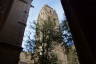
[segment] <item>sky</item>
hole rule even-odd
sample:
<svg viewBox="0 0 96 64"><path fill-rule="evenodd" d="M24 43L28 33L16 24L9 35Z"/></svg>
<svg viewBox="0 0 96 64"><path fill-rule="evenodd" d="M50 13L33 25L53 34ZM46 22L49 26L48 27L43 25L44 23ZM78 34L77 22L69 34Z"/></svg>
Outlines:
<svg viewBox="0 0 96 64"><path fill-rule="evenodd" d="M26 40L22 42L22 46L24 50L25 48L26 42L25 41L29 39L26 37L26 33L27 35L30 31L31 33L31 39L34 39L35 31L31 29L30 28L30 22L32 26L33 25L32 22L37 20L38 16L38 15L40 12L40 11L45 4L46 6L46 4L53 8L56 12L58 16L60 23L63 22L61 21L66 19L64 11L61 4L60 0L33 0L33 2L31 4L35 7L33 8L31 7L29 11L29 13L27 21L27 26L26 26L24 35L23 40Z"/></svg>
<svg viewBox="0 0 96 64"><path fill-rule="evenodd" d="M27 21L32 21L37 19L38 17L38 15L42 7L47 4L48 5L54 9L57 13L60 21L63 21L61 20L65 19L64 11L61 4L60 0L33 0L32 5L35 7L33 8L31 7L30 9L29 16Z"/></svg>

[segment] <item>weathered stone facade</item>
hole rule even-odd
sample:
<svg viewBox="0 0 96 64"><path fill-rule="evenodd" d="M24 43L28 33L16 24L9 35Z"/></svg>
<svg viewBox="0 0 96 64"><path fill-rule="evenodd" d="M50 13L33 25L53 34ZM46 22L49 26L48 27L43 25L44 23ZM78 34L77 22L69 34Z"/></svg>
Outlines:
<svg viewBox="0 0 96 64"><path fill-rule="evenodd" d="M70 51L66 53L66 48L65 50L64 41L63 43L60 41L56 41L54 40L49 43L47 43L41 40L46 39L46 36L44 39L44 34L41 32L45 30L45 32L47 28L45 28L48 24L46 24L47 22L50 24L53 24L52 31L55 31L53 32L55 37L57 35L59 34L55 32L60 32L59 27L59 22L58 17L56 13L53 9L54 8L52 8L47 5L45 5L41 10L39 15L38 18L37 24L39 29L42 29L38 31L37 29L36 32L36 46L35 51L34 53L26 52L21 52L20 56L20 60L19 64L47 64L45 63L40 63L40 62L45 60L45 58L41 58L43 54L49 57L49 60L48 61L54 62L55 59L56 64L79 64L79 63L76 51L74 50L76 50L74 45L68 50ZM46 49L48 45L49 44L51 43L52 50L51 48L49 52L47 49ZM45 49L44 51L46 52L42 53L43 49ZM50 55L54 55L55 57L54 59L53 56ZM52 25L48 26L50 27ZM45 23L46 25L44 25ZM49 62L48 64L50 64Z"/></svg>
<svg viewBox="0 0 96 64"><path fill-rule="evenodd" d="M37 62L39 62L40 59L39 60L39 56L42 56L42 50L43 52L42 48L43 49L42 47L46 48L48 46L48 43L46 44L47 43L42 43L45 41L42 42L43 39L46 39L46 37L44 38L44 33L41 32L45 30L48 28L44 28L48 25L47 23L51 24L49 27L53 25L52 30L54 33L53 37L54 36L58 35L57 34L58 31L59 33L59 22L57 14L55 10L54 9L47 5L45 5L41 10L39 15L38 18L37 25L39 25L39 27L38 27L40 30L37 29L36 36L36 41L37 39L36 45L36 49L37 47L36 51L35 55L36 53L38 60ZM53 41L49 43L50 44L51 43L52 48L49 53L47 49L45 49L45 54L44 52L45 56L47 53L47 57L48 55L51 59L52 58L51 55L56 55L57 59L56 63L57 61L57 64L67 64L67 57L65 53L65 49L63 44L63 47L61 42ZM43 60L40 61L44 61L44 57ZM39 43L40 41L41 43L42 44ZM44 25L45 23L45 27ZM39 64L41 63L37 63Z"/></svg>
<svg viewBox="0 0 96 64"><path fill-rule="evenodd" d="M22 51L21 47L23 36L24 30L25 28L28 15L32 0L7 0L9 1L5 0L0 0L0 64L17 64L19 60L19 56L21 49Z"/></svg>
<svg viewBox="0 0 96 64"><path fill-rule="evenodd" d="M58 17L55 10L49 6L47 5L45 5L41 10L38 17L37 24L38 24L40 29L42 29L45 22L46 24L48 20L49 24L50 23L54 23L54 31L55 29L59 31L59 22ZM42 35L40 31L39 30L39 33L37 29L38 34L37 32L38 36L36 34L36 40L40 40L42 37ZM49 22L49 20L50 20L50 21ZM51 22L51 21L52 21L53 22Z"/></svg>
<svg viewBox="0 0 96 64"><path fill-rule="evenodd" d="M20 59L18 64L34 64L34 61L32 57L32 54L28 52L21 52L20 55Z"/></svg>
<svg viewBox="0 0 96 64"><path fill-rule="evenodd" d="M11 7L8 15L6 19L7 20L3 22L5 22L2 28L2 30L0 30L0 42L2 42L17 46L21 46L23 37L24 30L25 28L28 15L29 9L31 5L31 1L33 0L23 0L25 1L21 0L14 0Z"/></svg>

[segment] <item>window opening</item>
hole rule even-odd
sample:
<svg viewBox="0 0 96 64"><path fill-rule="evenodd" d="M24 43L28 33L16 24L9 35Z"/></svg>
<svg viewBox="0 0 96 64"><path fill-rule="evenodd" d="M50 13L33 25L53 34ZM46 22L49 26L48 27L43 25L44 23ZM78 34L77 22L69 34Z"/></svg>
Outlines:
<svg viewBox="0 0 96 64"><path fill-rule="evenodd" d="M34 6L34 8L30 8L29 15L27 22L27 25L25 31L23 40L22 45L23 50L20 55L20 59L19 64L20 62L22 63L26 63L37 64L35 63L44 64L79 64L77 53L74 45L74 41L73 41L70 29L68 25L68 21L67 20L60 0L43 0L37 1L39 0L33 0L32 4L30 4ZM52 12L49 12L50 11Z"/></svg>

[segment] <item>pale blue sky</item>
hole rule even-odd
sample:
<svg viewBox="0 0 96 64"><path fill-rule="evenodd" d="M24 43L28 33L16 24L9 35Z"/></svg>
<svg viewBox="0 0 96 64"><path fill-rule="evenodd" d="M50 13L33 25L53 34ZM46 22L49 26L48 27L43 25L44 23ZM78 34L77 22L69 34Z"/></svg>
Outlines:
<svg viewBox="0 0 96 64"><path fill-rule="evenodd" d="M42 7L45 5L46 5L46 4L53 8L56 12L58 16L60 23L62 20L67 19L65 18L64 10L63 10L60 0L33 0L32 4L34 6L34 8L31 7L29 12L29 15L27 20L27 25L25 31L23 40L25 40L25 41L23 41L22 46L24 51L25 50L26 51L26 48L25 45L28 44L25 42L26 40L28 40L28 37L26 37L26 34L28 34L29 32L31 32L31 39L34 39L35 31L31 29L30 29L30 24L32 24L33 20L37 20L38 17L38 15ZM30 23L31 22L31 23Z"/></svg>
<svg viewBox="0 0 96 64"><path fill-rule="evenodd" d="M28 16L28 21L32 21L37 19L39 13L42 7L46 4L53 8L57 13L60 21L64 19L65 19L64 13L60 0L33 0L32 4L34 7L35 8L30 8L29 17Z"/></svg>

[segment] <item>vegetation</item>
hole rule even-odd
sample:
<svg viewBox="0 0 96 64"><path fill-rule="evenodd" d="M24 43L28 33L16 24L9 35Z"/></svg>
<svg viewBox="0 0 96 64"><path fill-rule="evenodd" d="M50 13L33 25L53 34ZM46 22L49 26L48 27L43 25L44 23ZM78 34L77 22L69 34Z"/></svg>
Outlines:
<svg viewBox="0 0 96 64"><path fill-rule="evenodd" d="M59 42L60 44L60 39L61 39L60 35L59 28L57 27L55 22L50 20L49 18L47 21L43 21L43 24L41 25L37 24L36 34L38 38L39 37L41 39L37 40L36 44L37 42L37 49L40 45L42 47L42 51L40 53L43 55L39 55L40 60L39 58L40 62L38 63L43 64L47 64L45 63L50 64L54 64L55 63L56 64L55 60L56 61L57 61L56 56L55 57L53 53L51 53L51 51L56 43L53 42ZM39 44L39 45L38 46L38 44ZM54 59L53 60L53 58L54 58ZM54 61L54 62L53 63L53 61Z"/></svg>
<svg viewBox="0 0 96 64"><path fill-rule="evenodd" d="M61 63L63 62L59 63L61 62L60 61L58 57L61 55L57 55L63 53L63 57L64 61L66 58L64 58L64 55L67 55L67 61L66 59L67 63L66 64L79 64L77 55L75 47L73 41L71 33L68 25L68 21L66 20L64 20L61 24L57 24L59 23L55 21L58 21L55 19L51 20L53 19L50 17L48 17L48 20L40 20L36 23L34 23L35 27L32 26L30 22L30 29L32 29L36 31L35 38L35 39L34 41L31 37L32 32L30 31L26 34L24 35L29 39L24 41L28 44L25 45L27 52L30 52L32 57L32 60L34 60L34 64L63 64L65 63ZM56 49L56 45L57 47L59 49ZM59 50L63 50L62 52ZM55 50L55 52L52 51ZM43 23L40 23L41 22Z"/></svg>
<svg viewBox="0 0 96 64"><path fill-rule="evenodd" d="M68 64L79 64L78 58L76 50L72 37L70 29L68 25L68 21L66 20L65 19L62 23L61 28L62 28L63 36L65 44L66 51L68 62Z"/></svg>
<svg viewBox="0 0 96 64"><path fill-rule="evenodd" d="M31 25L30 24L30 28L36 30L36 36L35 34L36 40L32 40L30 37L31 33L30 31L28 34L25 35L29 38L28 39L26 42L27 43L26 48L28 52L32 52L32 51L34 48L34 52L32 53L31 54L33 61L34 59L34 64L47 64L45 63L50 64L60 64L58 61L58 59L57 54L52 52L53 48L54 50L54 45L58 44L56 43L62 44L62 46L64 46L66 53L63 53L67 55L67 63L70 64L79 64L79 63L75 47L73 43L72 36L70 30L68 26L68 24L66 20L62 23L62 26L61 23L59 27L59 24L57 28L56 27L56 22L55 24L52 20L48 19L48 20L42 22L45 22L41 25L34 23L36 26L36 28ZM34 45L32 44L34 41L35 43ZM36 59L37 57L38 59L38 60ZM65 30L65 34L64 32ZM39 36L39 40L38 38Z"/></svg>

